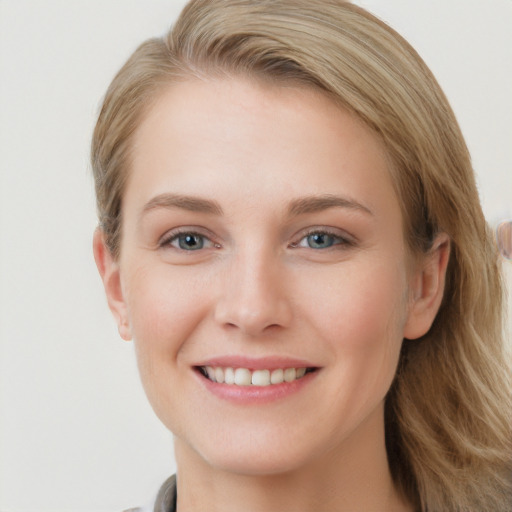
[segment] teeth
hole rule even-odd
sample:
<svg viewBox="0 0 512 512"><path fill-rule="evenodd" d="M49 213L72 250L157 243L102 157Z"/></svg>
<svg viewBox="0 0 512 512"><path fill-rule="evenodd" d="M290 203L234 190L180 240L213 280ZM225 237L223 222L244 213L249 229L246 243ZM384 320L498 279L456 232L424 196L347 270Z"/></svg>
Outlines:
<svg viewBox="0 0 512 512"><path fill-rule="evenodd" d="M271 381L270 380L270 371L268 370L257 370L252 373L252 376L251 381L252 385L261 386L266 386L270 385Z"/></svg>
<svg viewBox="0 0 512 512"><path fill-rule="evenodd" d="M285 382L291 382L295 380L296 380L296 369L294 368L288 368L284 370L284 378Z"/></svg>
<svg viewBox="0 0 512 512"><path fill-rule="evenodd" d="M234 383L239 386L247 386L251 385L251 373L248 369L242 368L237 368L234 373ZM219 369L222 371L222 369L218 368Z"/></svg>
<svg viewBox="0 0 512 512"><path fill-rule="evenodd" d="M235 383L235 374L233 368L226 368L224 372L224 381L226 384L230 384L230 385Z"/></svg>
<svg viewBox="0 0 512 512"><path fill-rule="evenodd" d="M208 379L214 382L240 386L258 386L262 387L272 385L280 384L284 382L288 383L301 378L307 373L307 368L290 368L270 370L266 369L252 371L246 368L230 368L206 366L202 368L203 372Z"/></svg>
<svg viewBox="0 0 512 512"><path fill-rule="evenodd" d="M207 373L208 378L213 381L215 382L216 381L215 376L215 370L211 367L209 366L205 368Z"/></svg>
<svg viewBox="0 0 512 512"><path fill-rule="evenodd" d="M283 369L277 369L272 372L271 377L271 384L279 384L283 382L284 380L284 373Z"/></svg>
<svg viewBox="0 0 512 512"><path fill-rule="evenodd" d="M219 367L216 367L214 373L216 382L221 383L223 383L225 379L223 369Z"/></svg>

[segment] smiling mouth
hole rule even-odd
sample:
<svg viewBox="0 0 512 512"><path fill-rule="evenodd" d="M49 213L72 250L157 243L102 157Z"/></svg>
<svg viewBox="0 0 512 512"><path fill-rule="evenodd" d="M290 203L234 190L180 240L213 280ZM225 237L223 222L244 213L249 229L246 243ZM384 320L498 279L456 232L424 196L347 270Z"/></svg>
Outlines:
<svg viewBox="0 0 512 512"><path fill-rule="evenodd" d="M196 367L199 373L212 382L228 385L237 386L256 386L261 387L272 386L295 381L304 377L304 376L317 370L318 369L313 367L289 368L281 368L272 370L268 369L251 370L246 368L218 367L207 366Z"/></svg>

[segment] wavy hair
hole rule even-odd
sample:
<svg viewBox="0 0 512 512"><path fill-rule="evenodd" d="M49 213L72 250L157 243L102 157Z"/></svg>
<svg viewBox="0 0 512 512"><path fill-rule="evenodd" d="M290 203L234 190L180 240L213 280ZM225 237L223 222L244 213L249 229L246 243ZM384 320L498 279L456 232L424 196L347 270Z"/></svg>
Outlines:
<svg viewBox="0 0 512 512"><path fill-rule="evenodd" d="M402 208L405 238L413 255L428 252L437 233L448 233L452 247L444 299L430 331L419 340L404 340L396 377L386 398L386 442L392 477L405 496L421 510L430 512L495 511L512 510L511 378L510 365L504 341L503 290L495 242L481 210L469 153L454 115L435 78L413 48L390 27L361 8L341 0L191 0L166 37L145 41L118 73L107 92L93 137L92 158L100 223L113 256L119 256L123 190L130 167L130 146L132 135L162 88L173 82L191 77L244 75L275 82L295 82L322 90L341 106L361 118L384 143L392 163L391 173Z"/></svg>

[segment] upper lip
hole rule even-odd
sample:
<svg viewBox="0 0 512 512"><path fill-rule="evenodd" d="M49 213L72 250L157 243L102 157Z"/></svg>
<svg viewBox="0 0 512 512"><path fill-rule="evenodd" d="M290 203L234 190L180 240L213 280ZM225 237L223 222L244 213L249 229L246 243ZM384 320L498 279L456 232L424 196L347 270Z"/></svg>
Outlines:
<svg viewBox="0 0 512 512"><path fill-rule="evenodd" d="M221 356L209 358L193 366L204 367L209 366L213 367L234 368L245 368L253 370L288 368L316 368L317 366L306 360L279 356L271 356L255 358L244 356Z"/></svg>

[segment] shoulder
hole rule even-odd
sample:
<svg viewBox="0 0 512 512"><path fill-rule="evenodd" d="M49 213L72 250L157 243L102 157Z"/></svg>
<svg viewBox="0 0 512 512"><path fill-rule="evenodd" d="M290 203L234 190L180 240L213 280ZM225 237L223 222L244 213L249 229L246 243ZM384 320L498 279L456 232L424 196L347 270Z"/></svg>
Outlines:
<svg viewBox="0 0 512 512"><path fill-rule="evenodd" d="M146 507L137 507L128 509L122 512L176 512L176 476L174 475L166 480L162 485L159 490L156 497L150 505Z"/></svg>
<svg viewBox="0 0 512 512"><path fill-rule="evenodd" d="M154 507L152 512L176 512L176 500L177 496L176 479L176 475L171 475L163 484L158 492L155 502Z"/></svg>

